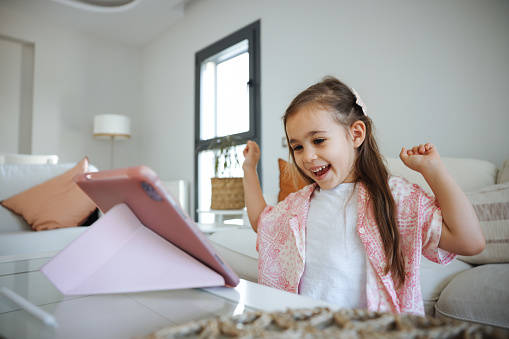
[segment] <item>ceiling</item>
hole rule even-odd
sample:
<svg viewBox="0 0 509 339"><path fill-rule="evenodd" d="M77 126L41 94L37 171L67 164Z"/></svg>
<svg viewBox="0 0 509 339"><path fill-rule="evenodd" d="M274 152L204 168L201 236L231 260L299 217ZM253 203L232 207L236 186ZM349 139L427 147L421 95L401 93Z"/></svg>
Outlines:
<svg viewBox="0 0 509 339"><path fill-rule="evenodd" d="M31 15L43 18L63 26L83 31L110 39L137 46L142 46L172 24L184 16L185 4L190 0L0 0L0 6Z"/></svg>

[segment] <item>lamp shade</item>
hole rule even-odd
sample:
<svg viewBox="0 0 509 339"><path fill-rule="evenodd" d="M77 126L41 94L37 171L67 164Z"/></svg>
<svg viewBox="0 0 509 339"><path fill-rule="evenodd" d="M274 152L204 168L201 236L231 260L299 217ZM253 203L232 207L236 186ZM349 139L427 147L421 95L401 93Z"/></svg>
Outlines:
<svg viewBox="0 0 509 339"><path fill-rule="evenodd" d="M103 115L96 115L94 118L94 137L99 138L110 138L121 139L130 138L130 118L126 116L114 114L105 114Z"/></svg>

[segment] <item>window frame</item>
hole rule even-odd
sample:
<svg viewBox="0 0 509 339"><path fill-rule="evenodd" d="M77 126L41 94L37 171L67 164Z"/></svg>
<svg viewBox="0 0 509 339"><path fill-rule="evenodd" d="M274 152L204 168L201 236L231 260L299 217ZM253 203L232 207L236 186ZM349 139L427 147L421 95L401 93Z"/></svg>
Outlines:
<svg viewBox="0 0 509 339"><path fill-rule="evenodd" d="M248 39L249 67L249 80L248 84L250 89L249 94L249 131L241 133L234 134L241 144L246 143L249 139L261 144L261 98L260 91L261 85L260 54L260 19L246 26L218 41L202 49L195 54L195 133L194 176L194 207L195 205L194 219L197 220L198 196L199 189L198 180L198 176L199 156L200 152L208 149L217 142L217 137L201 141L201 66L202 62L219 53L244 40ZM262 180L259 163L258 169L258 173L260 181Z"/></svg>

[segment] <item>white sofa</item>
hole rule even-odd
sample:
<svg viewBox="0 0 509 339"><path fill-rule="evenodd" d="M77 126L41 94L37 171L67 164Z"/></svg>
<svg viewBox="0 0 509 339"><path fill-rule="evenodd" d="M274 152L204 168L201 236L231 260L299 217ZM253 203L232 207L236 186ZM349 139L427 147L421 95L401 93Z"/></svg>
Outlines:
<svg viewBox="0 0 509 339"><path fill-rule="evenodd" d="M448 266L442 266L431 262L423 257L421 268L421 286L426 314L431 316L455 318L509 329L509 270L509 259L503 263L498 262L480 265L474 265L462 260L456 260ZM241 278L257 282L258 254L255 248L256 242L256 234L249 228L244 228L214 233L209 238L224 258L228 262ZM505 191L509 191L509 183L501 184L505 181L509 181L509 159L506 163L503 170L499 170L494 164L483 160L467 159L443 158L445 164L465 192L473 192L480 188L491 187L499 182ZM392 174L402 176L431 192L421 175L410 170L397 158L388 158L387 163ZM267 202L273 204L277 202L277 193L265 195ZM505 220L506 231L509 235L509 220ZM509 236L505 236L506 242L509 241Z"/></svg>
<svg viewBox="0 0 509 339"><path fill-rule="evenodd" d="M438 317L457 318L473 322L487 324L509 329L509 260L502 263L488 263L480 265L474 265L458 259L446 268L423 259L421 270L421 282L426 314ZM0 206L0 256L21 255L60 250L82 233L88 227L72 227L38 232L32 231L22 218ZM241 278L257 282L258 254L255 248L256 235L249 227L213 233L209 238L225 259ZM470 192L499 183L500 187L509 188L509 183L501 184L509 180L509 160L501 171L493 164L480 160L443 158L444 161L464 191ZM0 164L0 201L47 180L71 168L76 164L20 165L8 165ZM186 182L178 180L165 183L170 192L179 199L182 206L189 206L189 188ZM415 174L402 165L398 159L388 159L389 167L392 173L403 176L427 188L420 175ZM277 199L277 192L266 195L268 202L275 203ZM505 243L501 242L502 246L509 246L509 235ZM505 220L506 229L509 233L509 221Z"/></svg>
<svg viewBox="0 0 509 339"><path fill-rule="evenodd" d="M88 227L70 227L41 231L33 231L23 218L0 206L0 256L24 255L29 256L37 253L59 251L85 231ZM8 198L34 186L44 182L74 167L77 163L51 164L0 164L0 201ZM183 180L165 181L165 186L178 200L185 210L189 209L189 183ZM88 171L97 171L96 166L90 165Z"/></svg>

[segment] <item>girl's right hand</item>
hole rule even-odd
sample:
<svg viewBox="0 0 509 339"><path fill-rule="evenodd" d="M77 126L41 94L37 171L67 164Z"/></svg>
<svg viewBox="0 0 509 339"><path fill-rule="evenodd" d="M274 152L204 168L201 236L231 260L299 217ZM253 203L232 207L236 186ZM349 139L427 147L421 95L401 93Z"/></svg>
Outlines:
<svg viewBox="0 0 509 339"><path fill-rule="evenodd" d="M261 153L258 145L256 142L249 140L243 152L243 154L245 158L245 160L242 167L243 167L244 171L247 169L256 169L256 167L259 161Z"/></svg>
<svg viewBox="0 0 509 339"><path fill-rule="evenodd" d="M243 153L245 160L242 167L243 167L244 175L243 180L245 200L248 215L251 226L256 233L257 231L259 216L267 205L262 192L256 168L260 158L260 149L256 142L252 141L248 141Z"/></svg>

